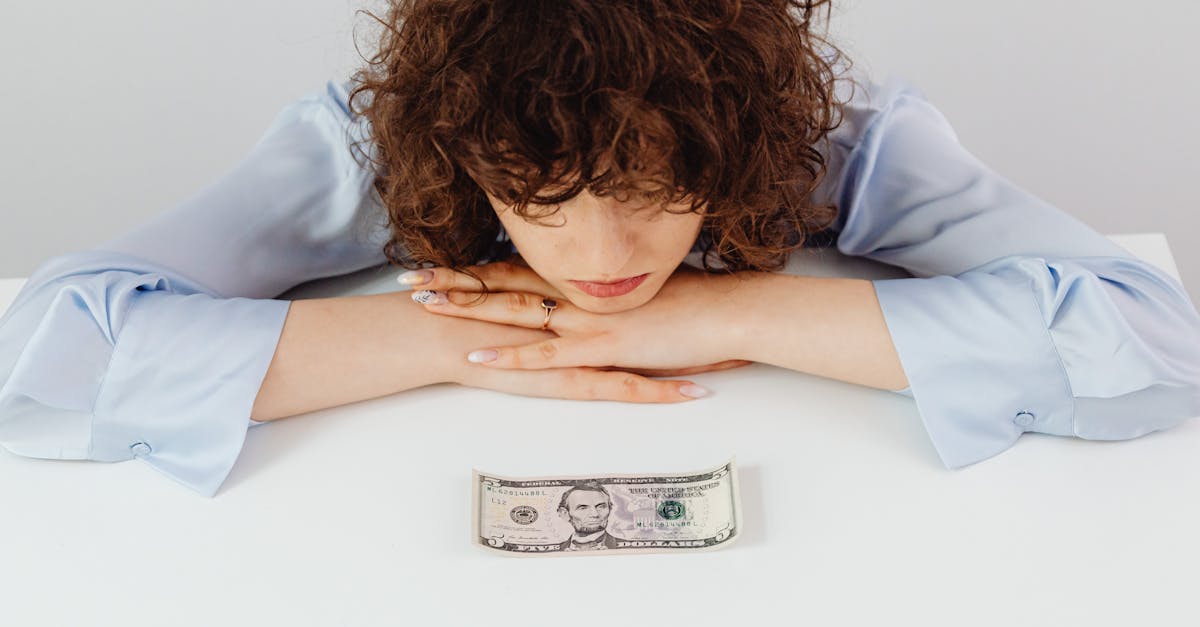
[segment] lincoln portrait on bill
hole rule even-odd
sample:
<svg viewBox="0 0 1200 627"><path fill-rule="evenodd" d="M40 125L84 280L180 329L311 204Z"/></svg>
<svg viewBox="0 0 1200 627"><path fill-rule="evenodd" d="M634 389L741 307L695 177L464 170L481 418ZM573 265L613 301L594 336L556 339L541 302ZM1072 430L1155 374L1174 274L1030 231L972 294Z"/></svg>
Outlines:
<svg viewBox="0 0 1200 627"><path fill-rule="evenodd" d="M565 551L606 549L615 548L616 543L625 540L608 534L607 528L612 506L611 496L603 486L596 482L587 482L571 487L563 493L558 508L559 515L572 525L574 531L570 537L560 543L560 549Z"/></svg>

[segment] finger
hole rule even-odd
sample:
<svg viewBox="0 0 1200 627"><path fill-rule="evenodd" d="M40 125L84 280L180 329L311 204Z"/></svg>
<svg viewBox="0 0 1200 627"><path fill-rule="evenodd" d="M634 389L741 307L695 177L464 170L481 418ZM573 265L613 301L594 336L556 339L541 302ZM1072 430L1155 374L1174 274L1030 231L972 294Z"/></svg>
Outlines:
<svg viewBox="0 0 1200 627"><path fill-rule="evenodd" d="M528 266L513 260L473 266L465 268L479 277L444 267L438 267L416 270L403 273L397 277L397 281L414 289L444 291L455 290L465 292L482 292L485 282L489 291L496 292L516 291L533 293L565 299L563 295Z"/></svg>
<svg viewBox="0 0 1200 627"><path fill-rule="evenodd" d="M586 340L572 338L556 337L521 346L494 347L481 349L470 352L467 356L468 361L485 365L490 368L524 370L535 370L584 366L597 367L611 363L605 343L599 335Z"/></svg>
<svg viewBox="0 0 1200 627"><path fill-rule="evenodd" d="M646 378L633 373L601 371L590 368L563 368L533 371L479 369L464 381L463 385L528 396L577 400L605 400L644 403L672 403L693 400L707 394L706 390L688 381L679 380L661 381ZM694 388L699 396L689 396L680 390Z"/></svg>
<svg viewBox="0 0 1200 627"><path fill-rule="evenodd" d="M440 314L536 329L540 329L546 320L546 309L543 305L543 295L523 292L504 292L487 294L452 291L448 292L421 290L413 292L413 300L424 305L427 310ZM552 298L554 305L550 329L556 332L581 330L590 314L579 309L567 301Z"/></svg>
<svg viewBox="0 0 1200 627"><path fill-rule="evenodd" d="M752 364L752 361L740 360L728 360L712 364L678 369L627 369L628 371L652 377L679 376L733 369Z"/></svg>

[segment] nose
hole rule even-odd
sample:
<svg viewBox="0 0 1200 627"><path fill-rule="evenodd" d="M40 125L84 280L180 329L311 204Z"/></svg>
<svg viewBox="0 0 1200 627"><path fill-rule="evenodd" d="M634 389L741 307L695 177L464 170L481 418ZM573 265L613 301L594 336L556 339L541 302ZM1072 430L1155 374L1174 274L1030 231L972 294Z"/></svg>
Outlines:
<svg viewBox="0 0 1200 627"><path fill-rule="evenodd" d="M606 198L589 204L588 217L580 223L580 230L576 234L575 242L581 263L590 274L585 278L602 278L609 280L625 278L626 273L637 269L627 267L636 250L638 233L634 219L616 202Z"/></svg>

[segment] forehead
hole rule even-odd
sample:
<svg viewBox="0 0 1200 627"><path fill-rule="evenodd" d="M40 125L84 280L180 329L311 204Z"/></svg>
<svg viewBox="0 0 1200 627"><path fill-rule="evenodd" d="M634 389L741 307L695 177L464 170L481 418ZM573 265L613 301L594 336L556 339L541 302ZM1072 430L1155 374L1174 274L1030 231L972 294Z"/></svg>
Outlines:
<svg viewBox="0 0 1200 627"><path fill-rule="evenodd" d="M599 492L591 490L577 490L569 495L568 500L569 507L574 507L580 505L592 505L601 504L607 502L606 496Z"/></svg>

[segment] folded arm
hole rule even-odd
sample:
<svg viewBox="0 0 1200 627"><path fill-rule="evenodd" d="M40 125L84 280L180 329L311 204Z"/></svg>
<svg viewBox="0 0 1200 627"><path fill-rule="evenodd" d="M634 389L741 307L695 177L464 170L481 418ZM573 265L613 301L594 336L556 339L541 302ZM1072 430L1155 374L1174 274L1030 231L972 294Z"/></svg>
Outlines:
<svg viewBox="0 0 1200 627"><path fill-rule="evenodd" d="M913 277L870 281L891 342L884 342L873 307L860 286L844 321L830 315L835 308L818 302L825 292L794 281L783 297L795 299L793 325L815 328L790 332L790 344L773 348L775 354L804 354L815 340L847 354L833 358L833 375L884 388L901 383L894 368L897 355L913 398L937 451L948 468L979 462L1008 448L1026 431L1095 439L1125 439L1166 428L1200 414L1200 315L1178 280L1139 259L1083 223L1001 177L966 150L943 115L914 88L895 76L879 84L860 76L865 89L849 104L844 124L829 137L830 176L817 191L839 205L837 250L905 268ZM813 357L796 356L805 370L813 369Z"/></svg>
<svg viewBox="0 0 1200 627"><path fill-rule="evenodd" d="M214 184L127 233L90 250L58 256L40 265L0 321L0 445L15 453L33 457L114 461L137 458L185 485L211 497L225 478L241 450L255 397L275 351L291 303L274 297L298 283L381 264L383 215L370 192L370 175L354 161L347 144L366 129L346 111L346 86L332 82L286 106L247 156Z"/></svg>

